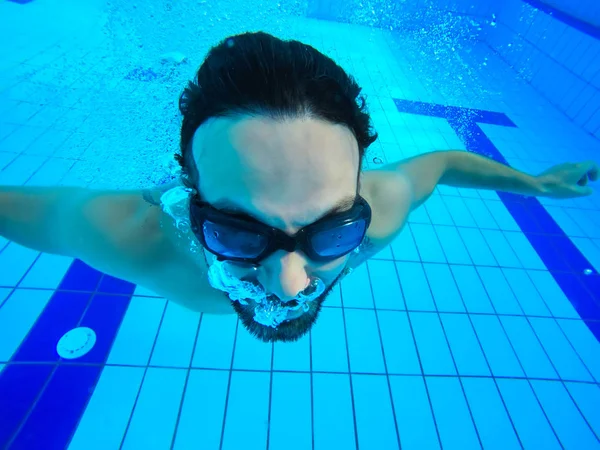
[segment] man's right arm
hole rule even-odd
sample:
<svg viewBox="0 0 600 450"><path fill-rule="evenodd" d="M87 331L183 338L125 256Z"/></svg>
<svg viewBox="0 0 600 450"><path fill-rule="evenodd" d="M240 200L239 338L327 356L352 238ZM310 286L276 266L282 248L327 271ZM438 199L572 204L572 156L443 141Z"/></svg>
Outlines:
<svg viewBox="0 0 600 450"><path fill-rule="evenodd" d="M43 252L68 256L68 249L64 241L65 232L70 228L67 221L72 221L73 207L86 193L86 189L74 187L38 187L16 186L0 186L0 235L23 246Z"/></svg>
<svg viewBox="0 0 600 450"><path fill-rule="evenodd" d="M145 286L162 296L195 311L219 314L228 314L233 312L223 294L210 287L205 275L206 268L193 261L190 253L178 251L161 226L160 216L164 212L152 202L148 202L148 194L154 199L160 197L161 189L154 191L101 191L72 187L0 187L0 235L23 246L40 251L79 259L98 270L121 279Z"/></svg>
<svg viewBox="0 0 600 450"><path fill-rule="evenodd" d="M0 188L0 235L23 246L43 252L78 258L101 270L123 277L123 271L134 263L143 262L149 265L153 262L152 253L157 251L161 241L161 232L150 224L144 224L144 218L140 206L143 202L139 195L139 191L98 191L75 187L39 187L5 186Z"/></svg>

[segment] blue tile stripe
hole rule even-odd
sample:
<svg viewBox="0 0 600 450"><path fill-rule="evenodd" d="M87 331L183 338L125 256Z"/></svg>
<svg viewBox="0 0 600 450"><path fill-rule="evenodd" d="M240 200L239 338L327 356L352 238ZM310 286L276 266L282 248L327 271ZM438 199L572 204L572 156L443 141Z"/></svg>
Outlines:
<svg viewBox="0 0 600 450"><path fill-rule="evenodd" d="M482 123L512 127L517 127L505 114L501 113L482 110L450 106L439 105L428 103L398 99L393 99L399 111L415 114L425 115L455 121L460 129L462 126L456 121L466 120L475 124Z"/></svg>
<svg viewBox="0 0 600 450"><path fill-rule="evenodd" d="M539 0L522 0L531 6L551 16L565 24L582 32L596 39L600 39L600 28L592 24L571 15Z"/></svg>
<svg viewBox="0 0 600 450"><path fill-rule="evenodd" d="M0 448L8 448L8 444L14 434L18 429L23 420L26 416L54 370L54 366L50 365L28 365L8 364L3 370L0 377Z"/></svg>
<svg viewBox="0 0 600 450"><path fill-rule="evenodd" d="M102 370L102 366L63 365L57 364L38 400L8 448L12 450L41 449L52 449L61 450L67 447Z"/></svg>
<svg viewBox="0 0 600 450"><path fill-rule="evenodd" d="M596 321L600 320L600 274L583 275L583 270L594 267L571 241L537 199L503 192L497 192L500 198L573 306L595 336L600 342L600 328ZM499 113L395 99L395 104L400 112L432 116L446 119L465 145L467 150L484 155L508 166L507 161L485 134L477 123L483 123L515 127L515 125L506 115Z"/></svg>
<svg viewBox="0 0 600 450"><path fill-rule="evenodd" d="M0 449L29 449L33 448L62 449L66 448L93 391L130 302L135 286L131 284L103 274L77 260L70 267L61 284L32 328L0 375ZM77 360L64 360L56 353L55 346L62 335L71 329L79 326L92 328L96 334L96 344L90 352Z"/></svg>

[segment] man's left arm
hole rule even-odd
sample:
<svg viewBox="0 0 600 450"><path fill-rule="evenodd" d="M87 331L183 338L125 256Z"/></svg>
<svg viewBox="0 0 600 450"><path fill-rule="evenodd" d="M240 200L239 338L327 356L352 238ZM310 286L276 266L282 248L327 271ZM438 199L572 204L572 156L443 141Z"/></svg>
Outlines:
<svg viewBox="0 0 600 450"><path fill-rule="evenodd" d="M598 165L592 161L556 165L537 175L531 175L517 170L488 158L466 151L438 151L417 156L401 162L389 165L405 174L412 185L414 194L413 209L415 209L427 200L438 184L459 187L494 190L530 196L543 196L555 198L566 198L586 196L593 192L588 182L598 180Z"/></svg>

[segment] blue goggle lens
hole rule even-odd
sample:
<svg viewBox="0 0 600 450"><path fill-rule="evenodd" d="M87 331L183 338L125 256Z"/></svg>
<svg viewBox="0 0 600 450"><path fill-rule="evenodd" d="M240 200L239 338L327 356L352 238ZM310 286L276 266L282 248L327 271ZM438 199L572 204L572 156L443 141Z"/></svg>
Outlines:
<svg viewBox="0 0 600 450"><path fill-rule="evenodd" d="M260 233L215 223L207 219L203 225L203 232L206 245L208 250L224 258L231 258L250 259L259 257L269 245L269 237ZM347 254L359 246L365 234L367 225L364 219L344 225L311 234L307 244L311 246L312 253L326 259L333 259Z"/></svg>
<svg viewBox="0 0 600 450"><path fill-rule="evenodd" d="M331 230L322 231L312 235L310 240L315 253L322 257L329 258L335 258L347 254L359 246L366 232L366 222L363 220L350 223Z"/></svg>
<svg viewBox="0 0 600 450"><path fill-rule="evenodd" d="M256 258L264 251L268 244L268 238L262 234L250 231L238 229L221 224L217 224L207 220L203 225L203 230L204 236L208 250L216 254L225 258Z"/></svg>

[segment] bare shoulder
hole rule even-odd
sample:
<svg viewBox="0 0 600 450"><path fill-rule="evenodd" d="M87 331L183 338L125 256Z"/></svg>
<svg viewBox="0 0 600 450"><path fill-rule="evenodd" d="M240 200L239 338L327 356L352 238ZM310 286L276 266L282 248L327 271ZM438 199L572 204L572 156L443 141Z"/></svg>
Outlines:
<svg viewBox="0 0 600 450"><path fill-rule="evenodd" d="M374 170L366 172L363 177L363 188L365 197L371 205L373 217L369 233L374 238L387 239L390 234L395 234L404 224L407 218L411 208L413 195L411 186L409 181L401 172L393 170Z"/></svg>
<svg viewBox="0 0 600 450"><path fill-rule="evenodd" d="M151 234L155 236L154 267L150 276L146 276L142 284L160 295L191 310L208 313L219 314L229 314L234 312L229 302L223 293L214 289L208 282L207 274L208 268L202 251L196 242L194 246L198 251L191 251L193 236L183 235L176 227L172 218L162 211L160 200L161 196L168 190L179 185L179 183L171 183L167 185L141 191L140 196L146 204L151 206L140 216L138 228L141 234L153 230Z"/></svg>
<svg viewBox="0 0 600 450"><path fill-rule="evenodd" d="M195 311L220 314L233 312L226 298L208 284L206 274L207 268L203 258L198 257L177 242L175 230L160 207L160 196L174 185L169 185L146 189L115 191L97 191L89 197L85 204L86 222L94 223L94 235L88 235L95 248L80 259L97 269L114 276L148 288L159 295Z"/></svg>
<svg viewBox="0 0 600 450"><path fill-rule="evenodd" d="M355 267L373 256L391 243L404 227L410 213L412 202L412 192L410 184L400 172L391 170L373 170L364 173L361 184L361 194L370 204L372 211L372 220L365 239L358 254L351 259L350 263L351 267Z"/></svg>

